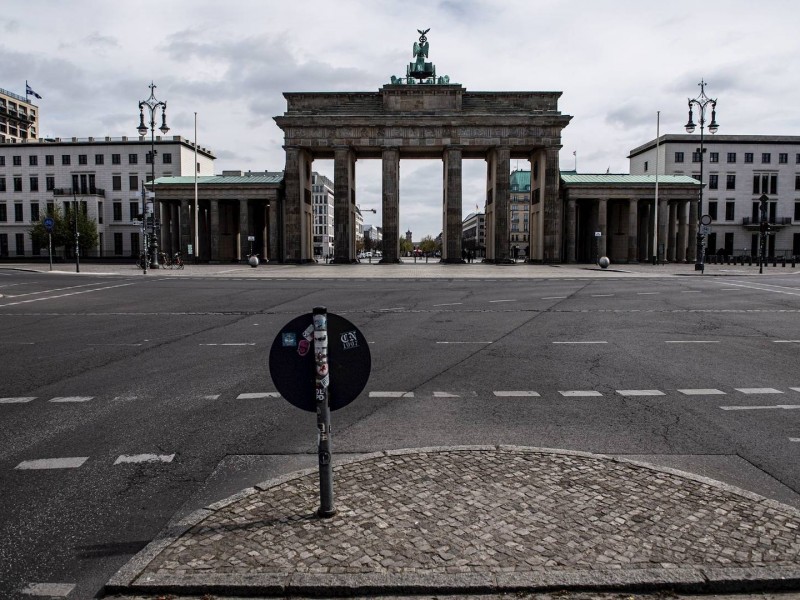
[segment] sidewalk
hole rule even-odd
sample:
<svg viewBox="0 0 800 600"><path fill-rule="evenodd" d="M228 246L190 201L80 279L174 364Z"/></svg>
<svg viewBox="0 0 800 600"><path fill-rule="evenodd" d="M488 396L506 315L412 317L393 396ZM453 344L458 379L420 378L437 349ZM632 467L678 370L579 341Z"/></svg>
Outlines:
<svg viewBox="0 0 800 600"><path fill-rule="evenodd" d="M644 263L612 265L606 269L590 264L543 265L519 263L508 265L499 265L478 263L453 265L421 260L406 259L400 264L382 264L365 262L349 265L337 265L322 263L311 263L300 265L262 264L254 268L248 265L235 263L188 265L183 269L148 269L147 275L132 263L80 263L80 274L138 276L151 278L170 277L270 278L302 279L311 278L337 279L344 278L479 279L650 278L685 276L695 277L748 276L767 277L779 275L800 274L800 265L792 269L791 264L765 267L761 276L757 265L706 265L704 273L694 270L694 264L676 263L656 266ZM0 263L0 270L11 269L53 274L75 274L75 264L57 263L50 272L48 263Z"/></svg>
<svg viewBox="0 0 800 600"><path fill-rule="evenodd" d="M319 498L317 469L298 472L249 488L171 525L114 576L107 586L107 594L220 594L258 596L324 596L499 593L565 591L670 591L682 593L800 590L800 510L706 478L626 460L584 453L530 448L489 446L415 449L383 452L334 463L334 489L338 513L328 520L314 517Z"/></svg>

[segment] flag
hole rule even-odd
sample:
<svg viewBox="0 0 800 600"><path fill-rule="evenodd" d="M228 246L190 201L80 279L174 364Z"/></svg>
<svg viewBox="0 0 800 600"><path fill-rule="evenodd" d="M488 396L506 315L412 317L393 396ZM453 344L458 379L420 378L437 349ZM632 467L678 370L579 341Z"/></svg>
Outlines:
<svg viewBox="0 0 800 600"><path fill-rule="evenodd" d="M26 82L26 95L28 96L32 95L38 99L42 99L42 96L35 92Z"/></svg>

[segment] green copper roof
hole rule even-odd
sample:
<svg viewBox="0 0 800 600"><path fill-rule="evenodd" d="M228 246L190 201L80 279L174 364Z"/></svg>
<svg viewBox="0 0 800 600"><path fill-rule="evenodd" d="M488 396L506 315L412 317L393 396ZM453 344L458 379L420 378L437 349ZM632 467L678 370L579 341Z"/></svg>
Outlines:
<svg viewBox="0 0 800 600"><path fill-rule="evenodd" d="M283 172L277 172L265 175L235 176L224 176L220 175L210 176L198 176L197 181L198 185L239 184L277 184L283 181ZM177 185L194 184L195 179L194 176L180 176L176 177L161 177L156 179L156 185Z"/></svg>
<svg viewBox="0 0 800 600"><path fill-rule="evenodd" d="M515 185L517 185L519 191L530 191L531 176L530 171L516 170L511 172L510 179L510 185L513 191Z"/></svg>
<svg viewBox="0 0 800 600"><path fill-rule="evenodd" d="M634 185L639 184L654 185L656 181L656 175L603 174L578 174L573 171L567 172L562 171L560 175L562 181L566 184L578 185L582 184L591 185ZM686 185L691 184L699 186L701 183L690 176L684 175L659 175L658 180L660 184L682 184Z"/></svg>

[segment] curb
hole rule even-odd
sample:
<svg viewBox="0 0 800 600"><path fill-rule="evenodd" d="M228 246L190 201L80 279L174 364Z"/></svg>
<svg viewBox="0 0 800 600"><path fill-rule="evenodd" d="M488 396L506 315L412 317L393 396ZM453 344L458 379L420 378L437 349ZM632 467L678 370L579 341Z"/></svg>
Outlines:
<svg viewBox="0 0 800 600"><path fill-rule="evenodd" d="M800 566L750 567L688 567L640 569L603 568L579 570L553 568L534 572L426 574L404 573L325 574L291 573L228 574L149 576L139 580L152 560L187 531L217 511L249 496L316 472L316 467L294 472L259 483L167 525L152 542L129 561L105 585L105 594L190 594L210 593L236 595L335 597L400 594L455 594L539 593L556 591L629 592L674 591L684 593L714 593L800 590ZM627 464L658 473L666 473L735 494L758 504L780 510L800 518L800 510L722 482L683 471L633 460L585 452L522 446L441 446L380 451L337 461L336 467L391 456L445 452L484 452L550 454L581 457Z"/></svg>

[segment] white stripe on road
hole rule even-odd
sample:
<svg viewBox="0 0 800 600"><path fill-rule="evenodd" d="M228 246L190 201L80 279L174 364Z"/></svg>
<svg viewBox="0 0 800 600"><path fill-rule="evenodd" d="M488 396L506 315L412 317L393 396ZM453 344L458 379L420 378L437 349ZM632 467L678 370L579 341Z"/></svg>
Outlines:
<svg viewBox="0 0 800 600"><path fill-rule="evenodd" d="M617 390L617 393L624 396L663 396L666 394L659 390Z"/></svg>
<svg viewBox="0 0 800 600"><path fill-rule="evenodd" d="M800 442L800 438L789 438L789 441L792 442Z"/></svg>
<svg viewBox="0 0 800 600"><path fill-rule="evenodd" d="M199 346L255 346L255 343L200 343Z"/></svg>
<svg viewBox="0 0 800 600"><path fill-rule="evenodd" d="M773 340L774 343L800 343L800 340Z"/></svg>
<svg viewBox="0 0 800 600"><path fill-rule="evenodd" d="M494 391L493 394L497 397L540 397L539 393L532 391Z"/></svg>
<svg viewBox="0 0 800 600"><path fill-rule="evenodd" d="M392 391L373 391L369 392L369 398L394 398L405 397L414 398L414 392Z"/></svg>
<svg viewBox="0 0 800 600"><path fill-rule="evenodd" d="M735 283L730 283L729 281L728 285L733 285L738 287L756 290L792 295L796 296L800 296L800 289L794 288L785 288L782 286L778 286L771 284L757 284L763 286L771 286L769 287L759 287L756 285L751 285ZM794 291L783 291L786 289ZM771 288L781 288L779 289L769 289Z"/></svg>
<svg viewBox="0 0 800 600"><path fill-rule="evenodd" d="M792 388L788 388L794 391L800 392L800 387L790 387Z"/></svg>
<svg viewBox="0 0 800 600"><path fill-rule="evenodd" d="M49 400L49 402L56 403L75 403L86 402L91 400L95 397L75 396L69 397L55 397Z"/></svg>
<svg viewBox="0 0 800 600"><path fill-rule="evenodd" d="M215 400L219 398L220 396L220 394L216 394L214 395L205 395L200 397L201 399L210 400Z"/></svg>
<svg viewBox="0 0 800 600"><path fill-rule="evenodd" d="M433 397L446 398L456 398L460 397L460 396L448 392L440 391L434 391L433 393Z"/></svg>
<svg viewBox="0 0 800 600"><path fill-rule="evenodd" d="M543 300L558 299L565 299L568 297L542 297L541 299Z"/></svg>
<svg viewBox="0 0 800 600"><path fill-rule="evenodd" d="M678 389L677 391L683 394L688 396L703 395L725 395L725 392L717 389Z"/></svg>
<svg viewBox="0 0 800 600"><path fill-rule="evenodd" d="M65 583L29 583L26 587L19 591L24 595L46 597L52 598L57 597L67 597L75 588L77 584Z"/></svg>
<svg viewBox="0 0 800 600"><path fill-rule="evenodd" d="M98 291L101 291L134 285L134 283L126 283L102 288L98 288L53 296L32 299L9 303L0 305L0 308L39 301L55 299Z"/></svg>
<svg viewBox="0 0 800 600"><path fill-rule="evenodd" d="M243 399L249 399L272 398L280 398L280 393L276 392L261 392L259 393L243 393L238 395L236 399L238 400Z"/></svg>
<svg viewBox="0 0 800 600"><path fill-rule="evenodd" d="M66 457L62 458L36 459L34 460L24 461L18 464L14 469L23 470L59 469L64 468L78 468L84 464L88 457Z"/></svg>
<svg viewBox="0 0 800 600"><path fill-rule="evenodd" d="M517 301L514 299L503 299L501 300L497 300L489 301L489 303L511 302Z"/></svg>
<svg viewBox="0 0 800 600"><path fill-rule="evenodd" d="M494 342L488 341L437 341L436 344L487 344L491 344Z"/></svg>
<svg viewBox="0 0 800 600"><path fill-rule="evenodd" d="M663 343L671 344L675 344L688 343L692 344L696 343L698 344L713 343L719 343L719 340L667 340Z"/></svg>
<svg viewBox="0 0 800 600"><path fill-rule="evenodd" d="M741 393L748 394L783 394L783 392L773 388L733 388Z"/></svg>
<svg viewBox="0 0 800 600"><path fill-rule="evenodd" d="M607 344L607 341L555 341L551 344L560 344L564 345L575 344Z"/></svg>
<svg viewBox="0 0 800 600"><path fill-rule="evenodd" d="M611 297L615 295L613 294L594 294L590 296L593 297Z"/></svg>
<svg viewBox="0 0 800 600"><path fill-rule="evenodd" d="M23 403L27 403L37 398L35 397L5 397L0 399L0 404Z"/></svg>
<svg viewBox="0 0 800 600"><path fill-rule="evenodd" d="M637 295L653 295L660 294L660 292L644 292L640 293L637 293Z"/></svg>
<svg viewBox="0 0 800 600"><path fill-rule="evenodd" d="M448 306L461 305L464 303L460 302L456 302L458 303L445 303L432 305L435 307L444 306Z"/></svg>
<svg viewBox="0 0 800 600"><path fill-rule="evenodd" d="M129 463L138 463L153 462L170 463L175 458L175 453L167 455L146 454L130 455L120 455L113 464L115 465Z"/></svg>
<svg viewBox="0 0 800 600"><path fill-rule="evenodd" d="M702 293L698 290L685 290L680 293Z"/></svg>
<svg viewBox="0 0 800 600"><path fill-rule="evenodd" d="M87 344L87 346L138 346L142 346L142 344L140 343L96 343L94 344Z"/></svg>
<svg viewBox="0 0 800 600"><path fill-rule="evenodd" d="M602 393L594 390L587 390L583 391L577 390L573 390L571 391L559 391L560 394L565 397L593 397L602 396Z"/></svg>
<svg viewBox="0 0 800 600"><path fill-rule="evenodd" d="M749 410L759 410L778 409L789 410L800 409L800 405L766 405L762 406L720 406L720 409L728 411Z"/></svg>

